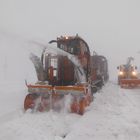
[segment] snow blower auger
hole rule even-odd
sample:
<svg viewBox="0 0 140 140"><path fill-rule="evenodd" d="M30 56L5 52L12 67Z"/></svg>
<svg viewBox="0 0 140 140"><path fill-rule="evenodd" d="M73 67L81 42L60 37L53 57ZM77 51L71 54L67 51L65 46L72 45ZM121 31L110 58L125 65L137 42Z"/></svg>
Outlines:
<svg viewBox="0 0 140 140"><path fill-rule="evenodd" d="M119 66L117 68L119 71L118 79L118 83L121 87L122 88L133 88L139 86L140 86L140 79L138 77L137 70L136 72L137 69L138 68L130 63L135 59L132 57L128 57L127 63Z"/></svg>
<svg viewBox="0 0 140 140"><path fill-rule="evenodd" d="M97 91L99 85L103 84L103 80L102 76L99 76L99 71L97 75L97 68L98 67L94 68L93 58L90 54L89 48L87 44L83 39L77 35L75 36L69 36L57 38L57 40L53 40L48 43L52 44L48 48L46 47L42 54L41 59L32 53L30 58L32 61L35 67L38 79L38 82L34 84L27 84L29 94L26 97L24 103L24 110L30 109L40 111L51 110L49 109L58 110L65 107L65 97L68 96L70 100L68 111L73 112L80 114L84 114L86 108L93 100L93 92Z"/></svg>

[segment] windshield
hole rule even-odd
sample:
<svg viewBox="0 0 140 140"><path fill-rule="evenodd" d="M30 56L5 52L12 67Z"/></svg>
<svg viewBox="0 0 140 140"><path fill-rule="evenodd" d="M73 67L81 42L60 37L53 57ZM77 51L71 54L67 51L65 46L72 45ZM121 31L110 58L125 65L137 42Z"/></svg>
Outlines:
<svg viewBox="0 0 140 140"><path fill-rule="evenodd" d="M58 44L58 48L62 49L63 50L72 54L78 54L79 50L78 48L79 46L79 41L77 40L61 40L63 41L59 41Z"/></svg>

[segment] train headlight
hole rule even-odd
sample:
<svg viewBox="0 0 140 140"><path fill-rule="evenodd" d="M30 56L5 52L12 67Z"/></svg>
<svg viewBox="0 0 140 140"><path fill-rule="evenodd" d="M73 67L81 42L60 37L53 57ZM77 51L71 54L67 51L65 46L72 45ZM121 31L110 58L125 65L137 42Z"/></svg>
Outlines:
<svg viewBox="0 0 140 140"><path fill-rule="evenodd" d="M120 70L119 75L123 75L124 73L125 72L121 71Z"/></svg>
<svg viewBox="0 0 140 140"><path fill-rule="evenodd" d="M132 71L132 75L135 76L138 74L134 71Z"/></svg>
<svg viewBox="0 0 140 140"><path fill-rule="evenodd" d="M67 36L65 36L65 39L69 39L69 37Z"/></svg>

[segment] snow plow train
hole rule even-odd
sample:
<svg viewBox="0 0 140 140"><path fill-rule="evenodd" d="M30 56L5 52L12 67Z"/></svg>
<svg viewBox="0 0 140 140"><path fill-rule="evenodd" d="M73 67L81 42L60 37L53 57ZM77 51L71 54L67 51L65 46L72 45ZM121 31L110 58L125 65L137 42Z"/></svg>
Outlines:
<svg viewBox="0 0 140 140"><path fill-rule="evenodd" d="M43 52L41 58L33 54L32 53L30 58L33 63L37 73L38 81L34 84L27 84L29 94L28 92L24 102L24 110L30 109L40 111L46 111L51 109L58 110L65 106L65 99L67 96L70 100L68 109L70 112L74 112L79 114L83 114L85 112L85 108L93 101L93 93L103 86L103 85L108 79L108 72L107 61L105 57L96 55L96 57L101 60L95 63L95 58L94 60L95 54L91 56L89 48L86 42L80 37L77 35L75 36L66 36L57 38L57 40L53 40L48 43L51 45L56 45L54 52L50 52L49 49L51 46L47 49L46 47ZM95 64L98 63L98 67L97 64Z"/></svg>

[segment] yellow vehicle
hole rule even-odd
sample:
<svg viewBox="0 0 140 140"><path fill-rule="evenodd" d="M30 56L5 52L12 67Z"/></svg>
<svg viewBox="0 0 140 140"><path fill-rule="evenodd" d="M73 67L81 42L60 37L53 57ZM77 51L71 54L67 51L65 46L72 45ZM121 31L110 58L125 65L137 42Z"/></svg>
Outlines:
<svg viewBox="0 0 140 140"><path fill-rule="evenodd" d="M131 57L130 58L129 56L126 64L123 64L117 67L118 71L119 69L118 78L118 84L122 87L131 87L129 88L134 87L140 85L140 79L138 77L137 68L138 67L131 64L131 62L135 59Z"/></svg>

